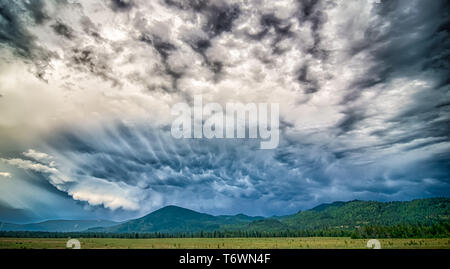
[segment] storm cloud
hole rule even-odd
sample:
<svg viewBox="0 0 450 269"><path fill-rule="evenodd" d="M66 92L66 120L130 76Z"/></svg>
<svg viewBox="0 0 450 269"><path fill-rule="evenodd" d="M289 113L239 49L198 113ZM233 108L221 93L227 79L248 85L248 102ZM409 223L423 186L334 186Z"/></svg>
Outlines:
<svg viewBox="0 0 450 269"><path fill-rule="evenodd" d="M0 1L0 203L19 211L40 212L32 218L38 219L62 216L66 208L71 208L77 218L112 217L119 219L141 215L165 205L173 204L215 214L242 213L257 215L286 214L334 200L373 199L385 201L449 195L450 148L449 33L449 4L445 1L326 1L259 1L98 0L94 1ZM280 145L274 150L260 150L258 141L251 139L175 139L170 135L171 107L178 102L191 103L194 95L202 95L204 102L280 103ZM32 193L41 194L42 202L36 203Z"/></svg>

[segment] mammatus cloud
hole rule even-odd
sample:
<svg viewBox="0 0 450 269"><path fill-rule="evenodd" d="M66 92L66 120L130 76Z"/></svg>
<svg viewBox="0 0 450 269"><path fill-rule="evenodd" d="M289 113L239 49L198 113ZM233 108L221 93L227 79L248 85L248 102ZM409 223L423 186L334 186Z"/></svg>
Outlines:
<svg viewBox="0 0 450 269"><path fill-rule="evenodd" d="M129 211L139 215L167 204L176 204L213 213L283 214L334 200L367 199L390 200L449 195L450 127L448 2L444 1L294 1L180 1L176 0L14 1L0 1L0 166L0 170L14 175L16 184L31 184L27 178L43 181L81 204L76 206L104 207L119 214ZM224 107L227 102L280 104L280 144L275 150L261 151L254 140L175 139L170 135L171 107L178 102L192 103L194 95L201 95L205 102L217 102ZM26 203L30 198L17 192L18 201Z"/></svg>

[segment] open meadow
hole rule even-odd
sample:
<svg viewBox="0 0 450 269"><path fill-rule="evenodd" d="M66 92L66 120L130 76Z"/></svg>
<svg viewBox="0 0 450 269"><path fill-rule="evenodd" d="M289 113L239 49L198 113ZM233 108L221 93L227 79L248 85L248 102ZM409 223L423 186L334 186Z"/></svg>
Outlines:
<svg viewBox="0 0 450 269"><path fill-rule="evenodd" d="M173 238L151 239L126 239L104 238L80 238L81 248L84 249L366 249L367 239L354 239L343 237L299 237L295 238ZM66 243L68 239L58 238L0 238L0 249L62 249L66 248ZM450 249L450 238L428 239L379 239L382 249Z"/></svg>

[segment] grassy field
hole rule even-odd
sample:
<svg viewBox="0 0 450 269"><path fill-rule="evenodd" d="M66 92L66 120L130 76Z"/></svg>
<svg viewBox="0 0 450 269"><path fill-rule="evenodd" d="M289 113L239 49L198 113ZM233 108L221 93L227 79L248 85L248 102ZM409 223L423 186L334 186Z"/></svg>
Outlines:
<svg viewBox="0 0 450 269"><path fill-rule="evenodd" d="M338 237L310 237L308 238L175 238L153 239L141 239L83 238L79 239L82 249L241 249L262 249L266 248L283 249L366 249L367 239L355 239ZM0 249L62 249L66 248L67 239L29 238L0 238ZM379 239L382 249L450 249L450 238L442 239Z"/></svg>

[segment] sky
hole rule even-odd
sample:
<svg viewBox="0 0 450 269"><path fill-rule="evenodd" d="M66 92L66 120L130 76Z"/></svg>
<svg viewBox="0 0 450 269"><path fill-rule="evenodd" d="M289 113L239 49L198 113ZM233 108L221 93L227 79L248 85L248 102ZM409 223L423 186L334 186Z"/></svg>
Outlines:
<svg viewBox="0 0 450 269"><path fill-rule="evenodd" d="M0 220L20 223L52 219L100 219L123 220L141 216L166 205L176 205L216 215L241 213L266 216L289 214L328 202L358 199L384 201L403 200L450 195L450 68L449 1L385 0L350 1L312 0L234 0L228 1L182 0L0 0ZM280 110L280 139L278 148L263 150L256 139L175 139L170 132L173 105L180 102L190 103L198 95L206 102L226 103L278 103Z"/></svg>

